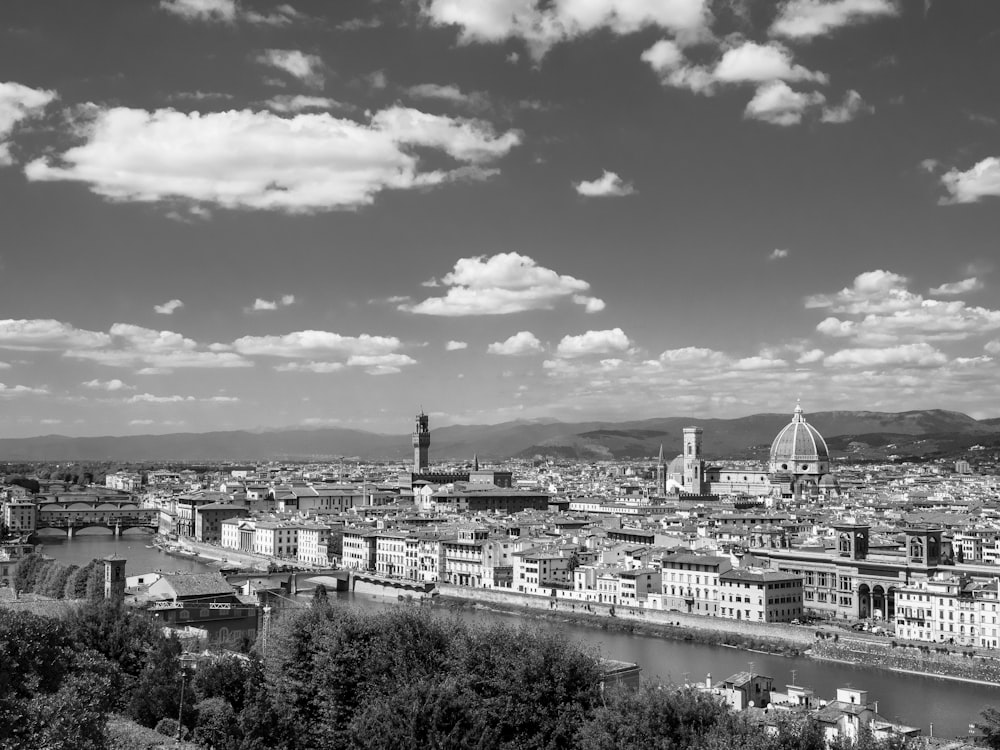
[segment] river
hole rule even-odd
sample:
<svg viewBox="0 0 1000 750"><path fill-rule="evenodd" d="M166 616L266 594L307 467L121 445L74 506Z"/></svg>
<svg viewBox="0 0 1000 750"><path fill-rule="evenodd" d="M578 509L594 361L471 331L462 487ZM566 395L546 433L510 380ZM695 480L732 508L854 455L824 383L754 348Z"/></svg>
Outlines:
<svg viewBox="0 0 1000 750"><path fill-rule="evenodd" d="M543 619L527 621L531 627L560 628L568 638L599 651L605 657L640 664L644 677L679 683L705 680L709 672L715 682L747 669L773 677L777 689L789 683L811 687L820 698L834 698L837 687L851 687L868 690L870 700L877 700L879 713L892 720L919 727L928 735L932 724L934 736L955 737L967 734L969 724L979 719L979 712L988 706L1000 706L1000 688L940 678L900 674L865 666L820 661L805 657L785 657L682 641L611 631ZM127 534L116 540L108 535L79 535L70 541L60 536L43 537L44 552L58 560L79 564L114 553L126 559L126 574L131 575L158 570L201 572L218 569L197 561L170 556L156 549L146 548L152 537ZM398 605L397 596L388 597L343 593L337 595L344 604L373 610ZM458 616L471 623L503 621L515 625L522 621L517 615L466 608L455 609Z"/></svg>

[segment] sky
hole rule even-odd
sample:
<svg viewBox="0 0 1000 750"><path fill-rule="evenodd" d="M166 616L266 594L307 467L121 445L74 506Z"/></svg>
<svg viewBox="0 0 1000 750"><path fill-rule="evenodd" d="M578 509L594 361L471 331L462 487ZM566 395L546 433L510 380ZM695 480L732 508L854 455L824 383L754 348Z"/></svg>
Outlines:
<svg viewBox="0 0 1000 750"><path fill-rule="evenodd" d="M1000 2L985 0L290 0L287 4L229 0L4 0L0 19L0 436L126 434L334 426L404 434L422 409L435 426L529 420L634 420L660 416L735 417L762 412L845 410L950 409L984 419L1000 414Z"/></svg>

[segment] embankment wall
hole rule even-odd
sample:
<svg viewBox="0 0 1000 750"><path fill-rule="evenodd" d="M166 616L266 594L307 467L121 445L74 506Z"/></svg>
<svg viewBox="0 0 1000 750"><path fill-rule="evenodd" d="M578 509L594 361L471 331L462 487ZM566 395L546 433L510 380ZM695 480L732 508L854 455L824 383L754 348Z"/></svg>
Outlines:
<svg viewBox="0 0 1000 750"><path fill-rule="evenodd" d="M576 602L551 597L489 589L479 589L438 583L437 588L440 596L468 601L485 606L496 605L501 608L515 610L519 608L565 613L570 612L602 619L625 621L682 630L706 631L755 639L778 641L800 647L810 647L815 640L815 632L807 627L773 623L759 623L685 614L680 612L637 609L619 605L613 607L615 615L611 615L612 605Z"/></svg>

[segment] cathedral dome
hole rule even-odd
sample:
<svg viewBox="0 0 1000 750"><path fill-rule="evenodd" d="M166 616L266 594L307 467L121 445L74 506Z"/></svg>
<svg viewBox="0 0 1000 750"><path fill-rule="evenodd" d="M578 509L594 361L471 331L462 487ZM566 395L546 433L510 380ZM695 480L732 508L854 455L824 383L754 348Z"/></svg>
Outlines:
<svg viewBox="0 0 1000 750"><path fill-rule="evenodd" d="M829 451L821 434L804 420L802 407L797 405L791 422L778 433L771 446L770 459L772 471L785 471L796 474L807 473L826 473L829 459Z"/></svg>

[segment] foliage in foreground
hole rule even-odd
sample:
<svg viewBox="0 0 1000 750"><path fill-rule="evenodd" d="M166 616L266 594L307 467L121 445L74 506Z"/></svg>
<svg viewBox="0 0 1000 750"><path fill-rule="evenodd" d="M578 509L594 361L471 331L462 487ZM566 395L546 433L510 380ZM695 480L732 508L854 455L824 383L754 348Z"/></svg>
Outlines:
<svg viewBox="0 0 1000 750"><path fill-rule="evenodd" d="M193 745L219 750L394 749L560 750L635 747L666 750L827 750L818 724L787 716L766 733L755 716L735 713L716 700L695 691L645 685L638 690L603 690L598 659L555 632L503 626L475 627L413 608L397 608L376 614L341 608L319 596L311 609L278 622L272 632L266 662L237 654L203 659L193 673L181 672L178 641L163 636L143 615L106 602L87 604L62 621L0 610L0 748L113 749L128 747L129 736L141 747L169 746L178 733ZM864 733L857 743L838 743L830 750L899 750L899 743L879 743ZM127 717L114 719L109 730L108 717L115 711Z"/></svg>

